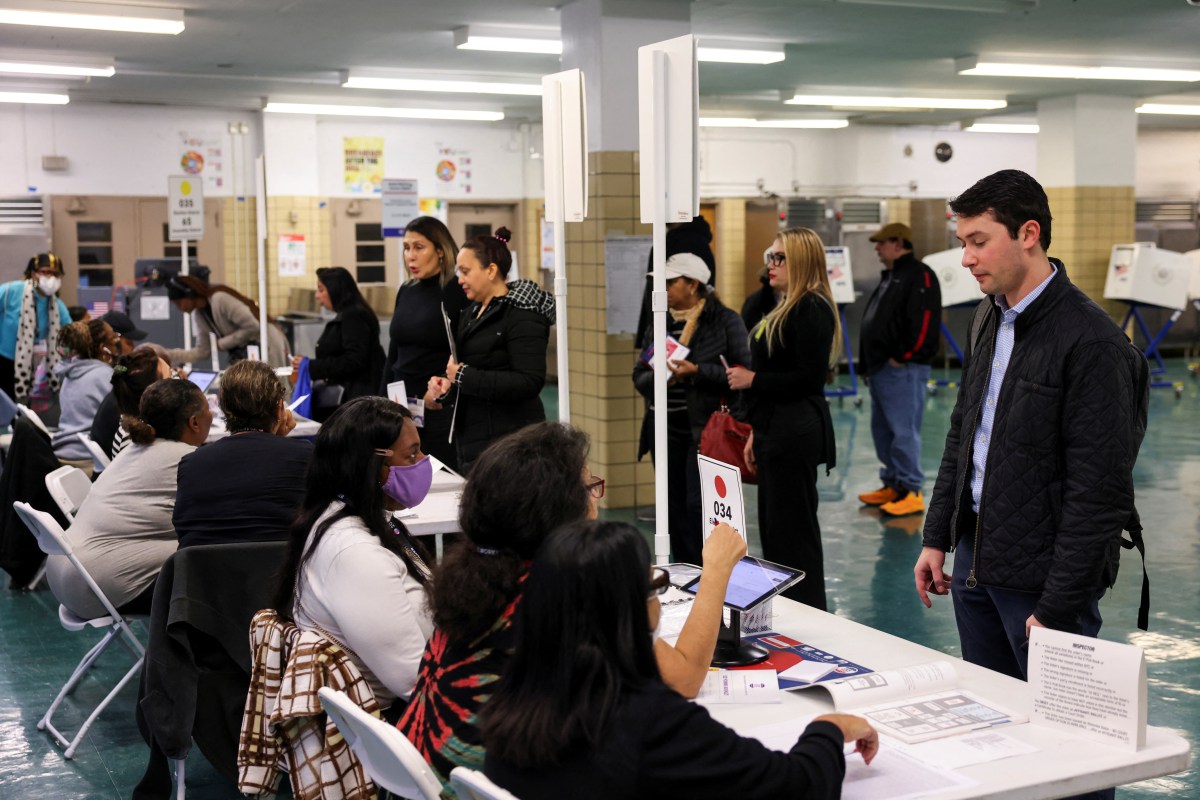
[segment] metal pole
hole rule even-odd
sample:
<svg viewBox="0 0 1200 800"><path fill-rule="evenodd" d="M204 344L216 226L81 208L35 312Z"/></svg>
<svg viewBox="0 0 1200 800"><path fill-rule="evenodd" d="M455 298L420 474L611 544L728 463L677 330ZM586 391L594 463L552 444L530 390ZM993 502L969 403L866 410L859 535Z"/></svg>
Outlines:
<svg viewBox="0 0 1200 800"><path fill-rule="evenodd" d="M190 349L192 345L191 313L187 313L183 315L183 345L184 349ZM186 239L181 241L181 265L180 274L185 275L189 275L188 242Z"/></svg>
<svg viewBox="0 0 1200 800"><path fill-rule="evenodd" d="M570 404L567 305L567 282L565 262L565 192L566 184L563 166L564 143L562 133L561 83L555 80L548 98L551 110L550 119L544 123L558 125L556 152L547 155L555 160L557 168L557 190L554 202L553 232L554 242L554 287L556 306L556 344L559 409L559 421L565 423L570 422Z"/></svg>
<svg viewBox="0 0 1200 800"><path fill-rule="evenodd" d="M265 168L264 157L260 155L256 158L255 169L257 200L256 204L257 218L257 258L258 292L260 315L260 357L263 362L270 363L268 344L268 334L265 243L267 234L266 213Z"/></svg>
<svg viewBox="0 0 1200 800"><path fill-rule="evenodd" d="M663 51L654 51L655 152L653 244L653 276L652 280L654 403L655 479L656 516L655 559L658 564L668 563L670 550L668 501L667 369L666 352L666 325L667 303L665 283L667 199L669 189L667 106L668 57Z"/></svg>

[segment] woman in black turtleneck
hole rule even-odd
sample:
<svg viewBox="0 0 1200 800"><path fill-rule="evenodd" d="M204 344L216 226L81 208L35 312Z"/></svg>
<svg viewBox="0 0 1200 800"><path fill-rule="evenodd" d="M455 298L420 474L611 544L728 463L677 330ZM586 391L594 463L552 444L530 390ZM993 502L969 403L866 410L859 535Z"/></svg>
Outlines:
<svg viewBox="0 0 1200 800"><path fill-rule="evenodd" d="M403 254L408 279L399 287L390 328L390 343L379 394L386 396L388 383L403 380L409 397L421 397L431 376L443 374L450 355L449 345L442 317L442 306L453 324L468 301L454 274L458 249L447 227L435 217L421 216L408 223L403 240ZM423 451L457 470L458 462L454 446L447 441L454 404L448 402L439 410L426 408L424 426L420 431Z"/></svg>

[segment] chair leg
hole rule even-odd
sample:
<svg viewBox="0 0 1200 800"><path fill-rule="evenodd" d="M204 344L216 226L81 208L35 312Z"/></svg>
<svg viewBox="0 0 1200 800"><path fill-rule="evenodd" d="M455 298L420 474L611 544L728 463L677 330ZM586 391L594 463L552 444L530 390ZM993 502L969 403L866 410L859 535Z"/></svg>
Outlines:
<svg viewBox="0 0 1200 800"><path fill-rule="evenodd" d="M45 559L29 583L22 587L22 591L35 591L46 575L48 559Z"/></svg>
<svg viewBox="0 0 1200 800"><path fill-rule="evenodd" d="M139 659L104 699L97 706L85 721L75 737L69 744L64 752L64 757L68 759L72 758L76 749L96 719L116 696L132 678L140 673L144 659Z"/></svg>
<svg viewBox="0 0 1200 800"><path fill-rule="evenodd" d="M118 633L115 629L110 629L108 633L88 652L77 666L68 680L63 686L43 717L37 724L38 729L52 728L51 719L55 711L68 694L72 692L98 658L101 653ZM68 742L60 739L60 744L65 746Z"/></svg>
<svg viewBox="0 0 1200 800"><path fill-rule="evenodd" d="M186 759L180 759L176 760L171 760L175 768L175 796L176 800L185 800L185 775Z"/></svg>

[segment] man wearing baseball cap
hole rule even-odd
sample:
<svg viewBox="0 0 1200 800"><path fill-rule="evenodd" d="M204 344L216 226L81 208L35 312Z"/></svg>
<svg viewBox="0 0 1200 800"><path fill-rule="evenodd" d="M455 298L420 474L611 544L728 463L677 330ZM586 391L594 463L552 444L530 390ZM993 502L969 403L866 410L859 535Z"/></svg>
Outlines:
<svg viewBox="0 0 1200 800"><path fill-rule="evenodd" d="M109 325L117 336L117 341L119 350L116 355L123 355L131 352L148 336L147 332L138 329L126 313L116 311L109 311L102 316L102 320Z"/></svg>
<svg viewBox="0 0 1200 800"><path fill-rule="evenodd" d="M938 348L941 308L940 287L934 271L913 256L912 233L908 225L899 222L886 224L870 237L883 266L880 283L869 298L860 327L859 371L868 378L871 400L871 426L877 457L881 462L881 488L859 495L860 501L895 517L924 512L922 490L924 476L920 466L921 433L926 387L931 369L930 364Z"/></svg>

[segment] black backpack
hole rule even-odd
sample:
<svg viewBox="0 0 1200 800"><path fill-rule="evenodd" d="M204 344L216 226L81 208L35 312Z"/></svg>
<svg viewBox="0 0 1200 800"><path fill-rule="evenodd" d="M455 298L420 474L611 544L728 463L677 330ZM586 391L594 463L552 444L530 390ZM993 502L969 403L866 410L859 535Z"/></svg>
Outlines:
<svg viewBox="0 0 1200 800"><path fill-rule="evenodd" d="M1130 539L1120 538L1120 544L1123 549L1129 550L1136 549L1142 558L1143 577L1137 623L1139 630L1147 631L1150 600L1149 582L1145 562L1145 548L1140 517L1135 505L1124 528ZM1149 387L1149 366L1143 351L1130 341L1128 345L1136 354L1136 361L1139 365L1137 383L1138 400L1135 424L1135 458L1145 434L1148 415ZM988 295L977 305L972 318L966 352L973 358L980 341L985 326L992 317L993 298ZM1110 588L1116 581L1115 569L1108 584Z"/></svg>

